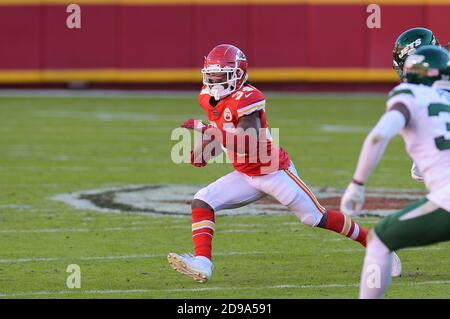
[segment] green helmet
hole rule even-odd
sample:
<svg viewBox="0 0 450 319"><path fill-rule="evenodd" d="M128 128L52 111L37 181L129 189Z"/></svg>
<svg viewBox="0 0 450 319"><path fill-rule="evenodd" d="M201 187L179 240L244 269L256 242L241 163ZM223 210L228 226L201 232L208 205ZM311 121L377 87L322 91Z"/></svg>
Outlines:
<svg viewBox="0 0 450 319"><path fill-rule="evenodd" d="M413 54L409 55L405 62L403 71L407 82L409 83L422 84L430 86L436 81L439 80L449 81L450 77L450 56L447 50L439 46L427 45L416 50Z"/></svg>
<svg viewBox="0 0 450 319"><path fill-rule="evenodd" d="M439 45L439 42L431 30L424 28L413 28L403 32L397 39L393 51L393 67L403 81L404 76L403 73L403 69L404 63L407 57L417 49L422 46L427 45Z"/></svg>

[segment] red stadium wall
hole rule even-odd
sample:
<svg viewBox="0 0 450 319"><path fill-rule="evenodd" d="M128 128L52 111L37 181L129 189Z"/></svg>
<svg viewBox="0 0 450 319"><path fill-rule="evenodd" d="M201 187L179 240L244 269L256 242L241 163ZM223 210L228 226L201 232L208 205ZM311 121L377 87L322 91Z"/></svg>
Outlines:
<svg viewBox="0 0 450 319"><path fill-rule="evenodd" d="M380 1L346 0L312 0L264 1L260 4L250 0L211 1L103 0L83 0L73 1L81 6L81 29L67 29L66 24L66 1L60 0L0 0L0 83L43 83L81 80L92 82L198 82L203 58L213 46L222 43L233 43L245 52L249 61L251 79L264 82L302 81L307 82L381 82L396 81L396 76L390 68L392 61L392 46L399 33L411 27L422 26L432 29L443 43L450 40L450 0L384 0ZM370 29L365 25L368 14L365 9L370 2L381 3L381 29Z"/></svg>

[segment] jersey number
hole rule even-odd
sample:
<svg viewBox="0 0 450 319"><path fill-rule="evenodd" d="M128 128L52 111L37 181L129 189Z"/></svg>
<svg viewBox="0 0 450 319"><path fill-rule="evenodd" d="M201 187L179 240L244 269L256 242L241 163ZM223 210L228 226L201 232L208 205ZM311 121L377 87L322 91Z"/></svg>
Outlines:
<svg viewBox="0 0 450 319"><path fill-rule="evenodd" d="M442 104L438 103L434 103L429 105L428 109L429 113L429 116L438 116L440 112L445 112L450 114L450 105ZM435 137L435 141L436 147L440 150L449 150L450 148L450 139L446 139L444 136L440 136L436 138ZM448 131L450 131L450 123L446 123L447 132Z"/></svg>
<svg viewBox="0 0 450 319"><path fill-rule="evenodd" d="M236 100L240 100L244 94L246 98L250 96L250 95L254 93L247 93L254 90L253 88L246 86L248 87L245 87L241 90L233 94L232 97L233 98Z"/></svg>

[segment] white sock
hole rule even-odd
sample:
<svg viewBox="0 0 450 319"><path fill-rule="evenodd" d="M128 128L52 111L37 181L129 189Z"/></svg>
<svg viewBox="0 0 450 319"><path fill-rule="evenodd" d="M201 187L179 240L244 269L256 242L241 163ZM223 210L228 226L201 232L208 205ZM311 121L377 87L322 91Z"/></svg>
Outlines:
<svg viewBox="0 0 450 319"><path fill-rule="evenodd" d="M370 237L371 237L367 245L363 268L361 273L360 292L359 299L379 299L383 297L384 293L390 284L391 278L391 270L392 254L389 250L372 230Z"/></svg>

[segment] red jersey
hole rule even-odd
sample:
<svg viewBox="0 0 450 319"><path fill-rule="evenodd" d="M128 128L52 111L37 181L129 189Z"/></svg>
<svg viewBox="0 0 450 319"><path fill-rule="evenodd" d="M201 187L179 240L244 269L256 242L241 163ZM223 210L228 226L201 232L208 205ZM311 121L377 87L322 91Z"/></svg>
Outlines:
<svg viewBox="0 0 450 319"><path fill-rule="evenodd" d="M266 130L265 138L267 137L264 142L267 146L268 154L271 160L267 159L263 160L258 153L256 160L249 160L248 154L238 154L232 150L227 150L227 155L232 162L235 169L250 176L255 176L264 175L282 169L287 169L290 165L290 159L288 154L280 147L275 147L272 142L265 111L265 99L263 93L251 85L244 85L242 88L217 102L208 94L208 88L204 86L198 97L199 104L203 108L210 123L220 129L224 135L226 129L231 131L236 128L240 117L256 112L259 112L261 123L261 128ZM211 102L216 102L215 104L211 104Z"/></svg>

